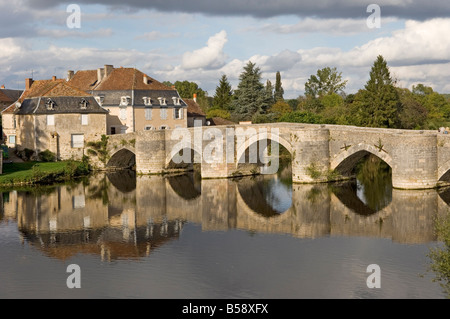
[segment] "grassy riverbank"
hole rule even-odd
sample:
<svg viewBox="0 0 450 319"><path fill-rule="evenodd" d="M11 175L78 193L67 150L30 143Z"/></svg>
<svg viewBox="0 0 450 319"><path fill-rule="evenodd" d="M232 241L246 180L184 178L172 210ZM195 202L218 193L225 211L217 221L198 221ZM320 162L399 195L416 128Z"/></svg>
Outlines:
<svg viewBox="0 0 450 319"><path fill-rule="evenodd" d="M85 162L73 161L63 161L59 162L35 162L13 163L3 163L3 173L0 177L0 187L41 184L39 185L46 185L66 181L78 177L84 176L90 173L89 165Z"/></svg>

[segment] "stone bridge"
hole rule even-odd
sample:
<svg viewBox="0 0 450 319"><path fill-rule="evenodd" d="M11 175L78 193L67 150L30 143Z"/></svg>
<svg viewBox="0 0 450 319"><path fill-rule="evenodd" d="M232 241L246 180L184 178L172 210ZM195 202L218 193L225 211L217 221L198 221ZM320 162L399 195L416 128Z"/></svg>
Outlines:
<svg viewBox="0 0 450 319"><path fill-rule="evenodd" d="M132 133L109 136L108 148L109 156L108 167L125 167L135 165L138 174L159 174L192 169L194 163L201 164L201 178L225 178L253 173L256 166L270 159L269 166L276 167L278 158L269 154L267 145L281 145L291 154L293 181L297 183L308 183L325 182L345 178L351 178L356 164L361 158L370 153L375 155L391 166L393 187L403 189L420 189L433 188L447 184L450 179L450 136L433 131L427 131L367 128L350 126L285 123L203 127L199 127L176 130L143 131ZM247 166L240 162L244 160L248 163L251 158L251 151L258 149L257 162ZM174 161L174 157L183 158L183 162Z"/></svg>

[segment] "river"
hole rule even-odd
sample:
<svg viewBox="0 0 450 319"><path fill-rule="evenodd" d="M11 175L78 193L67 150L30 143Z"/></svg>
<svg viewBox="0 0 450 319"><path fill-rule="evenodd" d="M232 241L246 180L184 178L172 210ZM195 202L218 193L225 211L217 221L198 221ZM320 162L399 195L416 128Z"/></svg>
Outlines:
<svg viewBox="0 0 450 319"><path fill-rule="evenodd" d="M95 175L80 181L51 187L3 191L1 198L0 227L0 298L252 298L446 298L445 292L428 269L430 262L428 255L431 248L439 247L434 230L435 218L448 210L450 199L448 192L433 190L410 191L391 189L390 174L373 174L361 168L356 182L308 185L292 184L288 166L277 175L211 180L202 180L194 173L178 176L137 176L131 170ZM68 289L68 265L79 265L81 288ZM367 267L374 264L379 266L379 288L369 288L367 282L372 273Z"/></svg>

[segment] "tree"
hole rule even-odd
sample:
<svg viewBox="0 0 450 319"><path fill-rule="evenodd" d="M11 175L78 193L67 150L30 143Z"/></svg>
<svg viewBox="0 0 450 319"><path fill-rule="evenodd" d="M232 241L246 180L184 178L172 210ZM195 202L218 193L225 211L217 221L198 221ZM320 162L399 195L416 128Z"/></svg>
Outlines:
<svg viewBox="0 0 450 319"><path fill-rule="evenodd" d="M399 116L402 129L419 129L423 128L425 123L427 119L428 112L426 108L419 102L414 98L414 94L407 89L400 89L399 87L398 92L402 106L402 110Z"/></svg>
<svg viewBox="0 0 450 319"><path fill-rule="evenodd" d="M274 114L274 118L277 119L278 119L285 114L289 113L293 111L291 107L288 103L285 102L280 100L271 106L270 111L270 112Z"/></svg>
<svg viewBox="0 0 450 319"><path fill-rule="evenodd" d="M194 82L190 82L185 80L186 81L176 81L174 85L179 94L181 98L189 98L187 99L193 98L193 94L197 94L197 97L204 97L208 94L200 88L199 88L198 84Z"/></svg>
<svg viewBox="0 0 450 319"><path fill-rule="evenodd" d="M372 66L370 74L370 78L366 84L365 89L361 90L356 94L353 106L355 109L358 125L373 127L382 127L393 128L400 127L400 122L399 115L401 111L401 102L388 68L387 63L383 57L379 55Z"/></svg>
<svg viewBox="0 0 450 319"><path fill-rule="evenodd" d="M231 104L232 100L232 89L231 85L228 81L227 77L224 73L221 78L219 84L216 88L215 94L213 98L213 108L216 108L226 110L230 110L232 106Z"/></svg>
<svg viewBox="0 0 450 319"><path fill-rule="evenodd" d="M314 98L318 98L328 94L337 93L342 93L346 86L348 80L342 81L342 72L338 73L336 68L326 67L322 69L317 71L317 75L311 75L307 82L305 84L305 95Z"/></svg>
<svg viewBox="0 0 450 319"><path fill-rule="evenodd" d="M261 82L261 75L260 68L255 66L257 65L249 61L245 67L239 78L240 80L237 90L235 92L234 108L236 117L239 120L251 120L254 115L262 114L267 107L265 90L264 86Z"/></svg>
<svg viewBox="0 0 450 319"><path fill-rule="evenodd" d="M265 101L266 103L269 107L275 103L273 92L273 86L270 80L268 80L266 81L265 92Z"/></svg>
<svg viewBox="0 0 450 319"><path fill-rule="evenodd" d="M276 74L276 79L274 96L275 102L282 101L284 100L283 93L284 95L284 89L282 88L281 75L279 71Z"/></svg>

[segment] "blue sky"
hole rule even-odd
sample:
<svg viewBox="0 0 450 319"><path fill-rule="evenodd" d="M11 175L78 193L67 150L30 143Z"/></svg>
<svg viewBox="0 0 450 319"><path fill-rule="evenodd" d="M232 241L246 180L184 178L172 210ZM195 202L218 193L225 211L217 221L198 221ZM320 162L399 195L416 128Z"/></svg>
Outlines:
<svg viewBox="0 0 450 319"><path fill-rule="evenodd" d="M385 57L399 86L411 88L414 84L423 83L442 93L450 93L450 3L438 0L425 3L414 0L391 0L377 1L381 11L381 28L368 28L367 19L372 13L367 11L368 2L348 0L311 2L300 0L282 0L275 2L260 0L223 1L211 0L159 0L153 1L133 0L126 2L117 0L65 2L53 0L0 0L0 83L9 88L24 88L24 78L46 79L52 76L65 77L67 70L95 69L107 64L137 68L160 81L188 80L196 82L212 96L222 74L226 74L233 86L237 87L239 75L244 65L251 59L262 71L262 80L275 82L275 71L281 72L286 98L295 98L304 93L304 84L311 74L324 67L336 67L348 81L346 92L352 94L365 85L372 64L379 53ZM81 28L69 29L66 22L70 14L66 10L70 3L77 4L81 10Z"/></svg>

